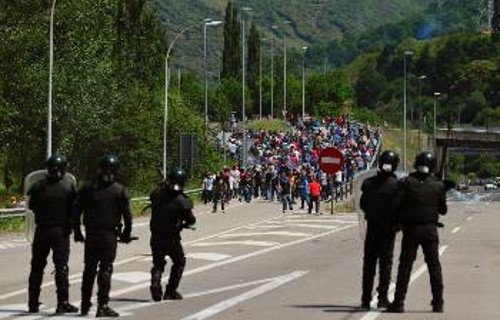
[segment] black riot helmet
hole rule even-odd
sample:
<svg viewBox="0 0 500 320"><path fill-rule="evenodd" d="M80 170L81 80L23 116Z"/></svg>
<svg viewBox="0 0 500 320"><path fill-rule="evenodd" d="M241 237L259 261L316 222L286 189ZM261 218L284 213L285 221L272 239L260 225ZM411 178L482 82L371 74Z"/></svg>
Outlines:
<svg viewBox="0 0 500 320"><path fill-rule="evenodd" d="M435 156L430 152L422 152L416 156L414 168L421 173L428 174L432 173L435 169L437 162Z"/></svg>
<svg viewBox="0 0 500 320"><path fill-rule="evenodd" d="M187 175L185 171L181 168L179 167L175 167L170 170L168 177L168 183L171 189L177 191L182 191L184 188L185 184L187 180Z"/></svg>
<svg viewBox="0 0 500 320"><path fill-rule="evenodd" d="M66 172L67 162L65 157L61 155L57 154L56 154L49 157L46 162L47 173L47 177L52 180L61 180Z"/></svg>
<svg viewBox="0 0 500 320"><path fill-rule="evenodd" d="M386 150L380 155L379 160L379 168L381 172L395 172L399 163L399 158L398 154L390 150Z"/></svg>
<svg viewBox="0 0 500 320"><path fill-rule="evenodd" d="M104 156L99 163L99 179L103 182L107 183L111 183L115 181L115 176L117 173L120 166L120 163L117 157L114 155L109 154Z"/></svg>

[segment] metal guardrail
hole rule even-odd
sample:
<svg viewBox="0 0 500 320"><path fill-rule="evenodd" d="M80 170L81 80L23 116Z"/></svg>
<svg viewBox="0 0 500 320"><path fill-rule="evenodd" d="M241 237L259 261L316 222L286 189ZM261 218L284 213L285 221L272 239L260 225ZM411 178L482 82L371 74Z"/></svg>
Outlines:
<svg viewBox="0 0 500 320"><path fill-rule="evenodd" d="M18 208L12 208L0 209L0 218L5 218L20 217L25 215L25 209L24 207L20 207Z"/></svg>
<svg viewBox="0 0 500 320"><path fill-rule="evenodd" d="M17 208L10 208L0 209L0 219L4 218L23 217L25 216L25 211L26 211L24 207L21 207ZM131 201L136 202L149 202L149 197L135 197L131 199ZM184 192L187 194L197 194L202 192L202 189L192 189L194 190L188 190Z"/></svg>

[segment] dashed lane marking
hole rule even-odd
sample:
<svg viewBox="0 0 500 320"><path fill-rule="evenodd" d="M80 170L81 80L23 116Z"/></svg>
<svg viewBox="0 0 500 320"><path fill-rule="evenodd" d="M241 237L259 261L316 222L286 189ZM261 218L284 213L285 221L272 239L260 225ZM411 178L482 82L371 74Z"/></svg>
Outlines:
<svg viewBox="0 0 500 320"><path fill-rule="evenodd" d="M453 234L454 234L460 231L461 228L460 227L456 227L450 232Z"/></svg>
<svg viewBox="0 0 500 320"><path fill-rule="evenodd" d="M259 241L247 240L245 241L235 241L213 242L202 242L194 244L190 246L199 247L217 246L238 245L255 246L266 247L270 247L275 246L281 244L277 242L265 241Z"/></svg>
<svg viewBox="0 0 500 320"><path fill-rule="evenodd" d="M275 289L287 283L297 279L303 276L309 272L307 271L297 271L290 274L278 277L267 283L263 284L263 285L251 290L244 293L223 301L207 308L199 312L182 319L184 320L203 320L209 318L226 310L238 304L263 294L267 292Z"/></svg>
<svg viewBox="0 0 500 320"><path fill-rule="evenodd" d="M284 222L293 222L295 223L300 222L309 223L307 222L325 223L329 223L333 222L343 224L358 224L358 221L351 220L351 221L346 220L332 219L287 219L289 220L284 220Z"/></svg>
<svg viewBox="0 0 500 320"><path fill-rule="evenodd" d="M300 227L316 229L327 229L334 230L339 228L339 226L331 225L310 224L308 224L296 223L298 224L293 223L295 224L289 224L286 226L293 227ZM351 225L353 225L352 223Z"/></svg>
<svg viewBox="0 0 500 320"><path fill-rule="evenodd" d="M151 276L150 273L138 271L132 271L134 272L129 272L115 273L114 272L112 276L113 280L116 280L124 282L136 284L150 279Z"/></svg>
<svg viewBox="0 0 500 320"><path fill-rule="evenodd" d="M193 253L188 253L185 257L199 260L216 261L220 261L225 260L232 257L231 256L231 255L215 253L203 252L197 252Z"/></svg>
<svg viewBox="0 0 500 320"><path fill-rule="evenodd" d="M240 233L229 234L223 235L218 237L221 238L229 238L242 237L263 236L283 236L300 237L304 237L311 236L311 234L307 233L299 232L277 231L270 231L266 232L262 232Z"/></svg>

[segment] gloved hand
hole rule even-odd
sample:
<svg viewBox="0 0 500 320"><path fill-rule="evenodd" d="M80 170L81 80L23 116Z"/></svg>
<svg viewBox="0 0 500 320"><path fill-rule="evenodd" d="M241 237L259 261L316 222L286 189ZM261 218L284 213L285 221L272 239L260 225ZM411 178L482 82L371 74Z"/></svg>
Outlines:
<svg viewBox="0 0 500 320"><path fill-rule="evenodd" d="M77 242L84 242L85 240L85 239L80 229L75 229L74 232L74 241Z"/></svg>
<svg viewBox="0 0 500 320"><path fill-rule="evenodd" d="M184 229L187 229L196 230L196 225L194 224L190 224L184 223L183 226Z"/></svg>

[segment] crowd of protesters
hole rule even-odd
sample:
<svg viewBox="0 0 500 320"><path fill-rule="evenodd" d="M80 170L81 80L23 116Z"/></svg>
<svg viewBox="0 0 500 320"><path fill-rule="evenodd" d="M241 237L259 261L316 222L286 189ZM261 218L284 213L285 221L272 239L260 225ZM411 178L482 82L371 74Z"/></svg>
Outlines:
<svg viewBox="0 0 500 320"><path fill-rule="evenodd" d="M379 131L352 121L347 113L342 115L304 121L298 120L291 121L292 129L288 132L264 131L233 132L225 143L231 162L236 163L231 167L225 167L217 173L207 172L202 183L204 203L212 203L214 212L220 207L224 211L224 206L232 199L249 202L252 197L260 197L271 202L277 200L282 202L284 214L287 210L293 210L293 204L300 204L300 209L307 209L309 213L319 212L320 201L328 200L332 189L351 180L357 172L368 169L373 158L380 140ZM319 153L321 149L334 146L344 154L344 167L334 175L334 179L329 179L326 173L322 172L319 167ZM216 145L223 152L224 144L220 139ZM248 150L243 150L246 144Z"/></svg>

